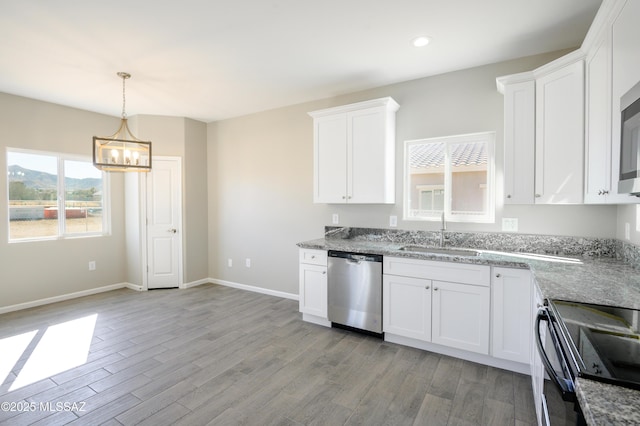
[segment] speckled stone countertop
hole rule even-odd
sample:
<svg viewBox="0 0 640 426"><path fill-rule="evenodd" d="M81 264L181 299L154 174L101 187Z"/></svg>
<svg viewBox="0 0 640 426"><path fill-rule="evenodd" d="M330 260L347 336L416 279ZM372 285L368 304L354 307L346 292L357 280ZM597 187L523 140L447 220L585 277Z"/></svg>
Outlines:
<svg viewBox="0 0 640 426"><path fill-rule="evenodd" d="M298 243L301 248L344 251L385 255L389 256L531 269L545 299L555 299L640 309L640 248L611 239L492 233L468 233L446 232L445 246L449 247L474 249L480 251L478 256L452 256L447 254L403 251L399 248L409 245L429 247L439 247L440 232L359 228L325 227L325 238ZM585 379L579 378L576 385L576 393L588 424L593 425L624 424L640 425L640 391L632 390Z"/></svg>

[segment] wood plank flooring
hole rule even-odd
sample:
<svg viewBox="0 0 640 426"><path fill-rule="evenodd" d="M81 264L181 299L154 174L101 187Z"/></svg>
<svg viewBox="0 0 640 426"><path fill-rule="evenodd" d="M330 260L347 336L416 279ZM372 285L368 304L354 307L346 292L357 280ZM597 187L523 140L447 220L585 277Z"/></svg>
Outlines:
<svg viewBox="0 0 640 426"><path fill-rule="evenodd" d="M36 335L0 386L0 402L5 403L0 413L0 424L5 425L191 425L530 425L536 424L529 377L445 356L388 343L375 338L337 329L330 329L303 322L297 309L297 302L215 285L208 284L185 290L161 290L138 292L124 289L21 311L0 315L0 340L36 330ZM95 314L97 318L87 360L83 364L17 389L9 390L48 327ZM36 410L27 412L6 411L6 403L13 403L12 409L32 405ZM564 406L558 405L555 419L561 424L565 419Z"/></svg>

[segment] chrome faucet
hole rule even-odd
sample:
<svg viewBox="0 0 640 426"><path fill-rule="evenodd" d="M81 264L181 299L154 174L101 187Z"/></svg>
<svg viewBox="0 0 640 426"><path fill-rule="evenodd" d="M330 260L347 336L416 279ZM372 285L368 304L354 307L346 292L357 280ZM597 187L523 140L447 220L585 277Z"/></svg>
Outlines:
<svg viewBox="0 0 640 426"><path fill-rule="evenodd" d="M445 214L446 213L442 212L441 219L440 239L440 247L444 247L445 239L446 223L445 218Z"/></svg>

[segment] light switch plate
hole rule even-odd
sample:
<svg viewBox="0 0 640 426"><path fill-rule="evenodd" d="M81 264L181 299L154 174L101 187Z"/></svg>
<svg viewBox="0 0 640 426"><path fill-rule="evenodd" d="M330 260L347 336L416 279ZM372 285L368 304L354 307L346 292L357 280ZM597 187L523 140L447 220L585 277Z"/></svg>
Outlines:
<svg viewBox="0 0 640 426"><path fill-rule="evenodd" d="M389 218L389 226L392 227L397 227L397 216L395 215L391 215Z"/></svg>
<svg viewBox="0 0 640 426"><path fill-rule="evenodd" d="M516 218L503 218L502 221L502 231L507 232L517 232L518 230L518 219Z"/></svg>
<svg viewBox="0 0 640 426"><path fill-rule="evenodd" d="M332 224L336 225L339 224L339 215L336 213L335 212L332 216Z"/></svg>

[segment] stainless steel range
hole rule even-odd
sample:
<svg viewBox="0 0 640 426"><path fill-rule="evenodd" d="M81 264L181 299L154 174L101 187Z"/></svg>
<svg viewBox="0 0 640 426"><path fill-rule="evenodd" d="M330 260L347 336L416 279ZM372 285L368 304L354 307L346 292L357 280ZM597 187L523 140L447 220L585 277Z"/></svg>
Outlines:
<svg viewBox="0 0 640 426"><path fill-rule="evenodd" d="M640 310L556 300L552 300L539 312L538 321L547 321L548 329L560 366L552 366L544 349L540 347L548 372L567 400L575 398L573 384L577 376L640 390Z"/></svg>

